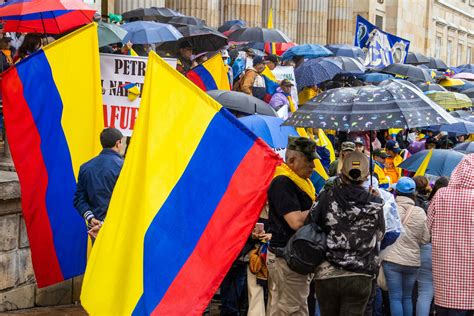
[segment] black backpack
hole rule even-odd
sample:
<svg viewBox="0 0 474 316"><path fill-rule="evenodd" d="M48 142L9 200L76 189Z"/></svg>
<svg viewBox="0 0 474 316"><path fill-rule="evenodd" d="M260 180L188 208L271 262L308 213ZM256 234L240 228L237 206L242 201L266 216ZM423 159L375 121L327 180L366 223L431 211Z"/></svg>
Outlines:
<svg viewBox="0 0 474 316"><path fill-rule="evenodd" d="M325 260L327 248L326 239L326 234L317 223L322 222L322 214L323 216L321 200L310 210L309 222L296 231L296 232L289 240L283 250L283 256L287 263L287 264L292 270L301 274L305 274L314 273L315 268Z"/></svg>

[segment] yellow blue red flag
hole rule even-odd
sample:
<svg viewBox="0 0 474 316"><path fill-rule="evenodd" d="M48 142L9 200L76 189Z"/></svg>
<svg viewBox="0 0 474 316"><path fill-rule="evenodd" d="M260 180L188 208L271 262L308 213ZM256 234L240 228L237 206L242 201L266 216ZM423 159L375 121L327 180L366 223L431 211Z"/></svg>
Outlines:
<svg viewBox="0 0 474 316"><path fill-rule="evenodd" d="M87 234L85 222L74 208L72 201L76 187L76 179L81 164L87 161L100 152L99 133L103 129L102 104L97 28L96 24L90 24L58 40L26 58L3 74L2 88L5 123L13 160L19 177L22 195L22 207L31 249L33 267L39 288L47 286L83 273L86 265Z"/></svg>
<svg viewBox="0 0 474 316"><path fill-rule="evenodd" d="M140 109L134 134L121 174L114 189L106 220L94 245L87 267L82 290L81 301L87 312L93 315L201 315L244 245L266 201L266 193L276 167L280 162L279 156L245 127L229 112L170 66L152 51L148 61Z"/></svg>
<svg viewBox="0 0 474 316"><path fill-rule="evenodd" d="M189 79L204 91L215 90L230 90L230 83L227 69L223 61L221 53L214 56L206 61L190 70L186 75L188 79Z"/></svg>

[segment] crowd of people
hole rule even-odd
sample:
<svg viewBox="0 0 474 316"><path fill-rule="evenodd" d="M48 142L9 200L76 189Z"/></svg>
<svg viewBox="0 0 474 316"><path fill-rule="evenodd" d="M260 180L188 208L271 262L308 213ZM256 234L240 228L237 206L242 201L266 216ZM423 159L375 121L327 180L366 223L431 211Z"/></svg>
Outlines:
<svg viewBox="0 0 474 316"><path fill-rule="evenodd" d="M268 200L248 241L221 284L219 295L222 315L276 316L281 315L406 315L474 315L474 154L466 155L450 177L419 176L398 167L409 156L421 150L434 148L451 149L455 144L470 140L470 135L453 136L428 130L411 129L351 133L326 131L338 158L332 162L327 148L306 137L290 137L283 162L277 169L268 191ZM267 73L279 65L297 67L304 61L300 57L283 62L275 55L260 56L249 48L239 49L233 46L218 52L194 54L190 41L180 41L177 52L177 70L184 75L216 53L220 53L229 73L232 89L265 100L283 120L298 108L292 94L293 83L286 79L277 82L278 87L269 94ZM123 164L123 137L119 129L107 128L99 135L103 150L98 156L81 166L74 202L75 207L88 224L90 234L94 239L100 232L114 187ZM288 263L287 247L296 233L307 224L316 224L325 236L325 258L309 273L296 272ZM40 49L46 39L37 35L12 33L0 39L1 71ZM299 91L300 104L314 97L323 90L343 86L364 84L351 76L318 86L306 87ZM100 48L105 53L146 55L151 48L164 55L155 45L117 44ZM330 177L321 187L311 180L315 166L314 160L318 158Z"/></svg>

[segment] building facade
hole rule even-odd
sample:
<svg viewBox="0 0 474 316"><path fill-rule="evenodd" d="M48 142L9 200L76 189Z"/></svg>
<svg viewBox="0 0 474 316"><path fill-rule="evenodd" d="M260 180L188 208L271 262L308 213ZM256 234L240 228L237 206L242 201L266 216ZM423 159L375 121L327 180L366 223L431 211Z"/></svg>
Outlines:
<svg viewBox="0 0 474 316"><path fill-rule="evenodd" d="M353 43L354 37L356 16L361 15L385 31L411 41L410 50L443 59L449 65L456 65L474 62L474 0L283 0L120 0L114 0L117 11L126 3L128 9L145 6L145 2L160 2L155 6L167 6L188 15L193 15L206 20L208 25L216 27L228 20L239 19L245 20L249 26L267 26L269 10L273 10L273 27L280 29L297 43L315 43L319 44L338 43Z"/></svg>

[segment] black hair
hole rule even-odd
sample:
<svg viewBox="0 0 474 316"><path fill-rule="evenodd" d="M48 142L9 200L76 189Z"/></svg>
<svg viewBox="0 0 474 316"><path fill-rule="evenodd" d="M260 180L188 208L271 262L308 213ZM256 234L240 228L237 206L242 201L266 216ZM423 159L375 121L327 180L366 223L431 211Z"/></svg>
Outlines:
<svg viewBox="0 0 474 316"><path fill-rule="evenodd" d="M100 141L103 148L113 148L115 145L117 141L121 140L123 136L121 132L118 129L114 128L106 128L101 132L100 137Z"/></svg>
<svg viewBox="0 0 474 316"><path fill-rule="evenodd" d="M42 43L42 36L39 34L31 33L27 33L29 34L26 34L23 42L21 46L19 47L18 52L18 56L22 59L34 52L35 52Z"/></svg>
<svg viewBox="0 0 474 316"><path fill-rule="evenodd" d="M435 195L437 191L441 188L448 186L449 182L449 178L444 176L437 179L432 190L430 195L428 198L428 200L432 200L432 199Z"/></svg>

